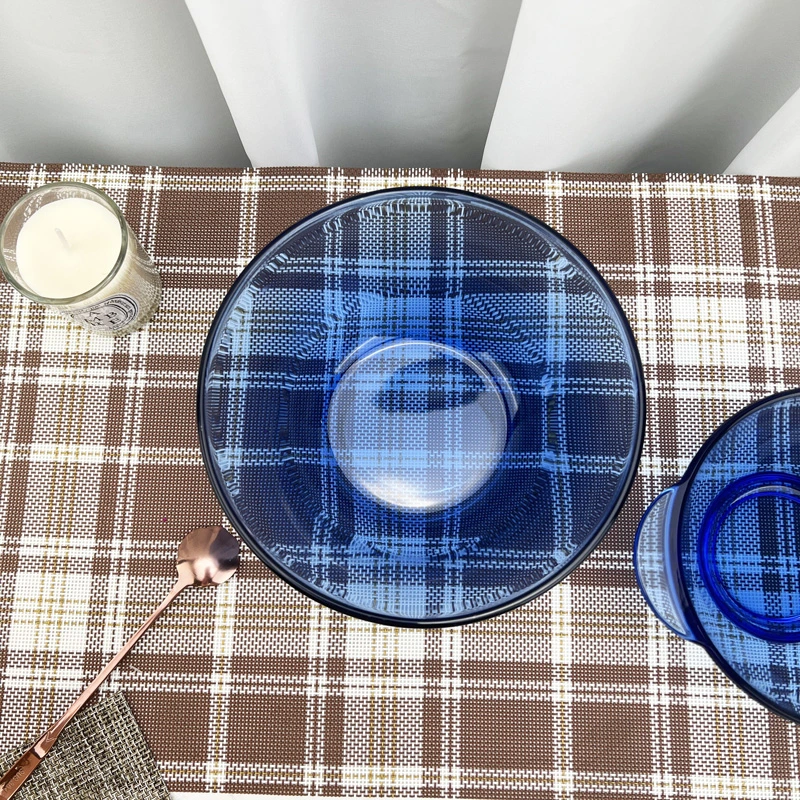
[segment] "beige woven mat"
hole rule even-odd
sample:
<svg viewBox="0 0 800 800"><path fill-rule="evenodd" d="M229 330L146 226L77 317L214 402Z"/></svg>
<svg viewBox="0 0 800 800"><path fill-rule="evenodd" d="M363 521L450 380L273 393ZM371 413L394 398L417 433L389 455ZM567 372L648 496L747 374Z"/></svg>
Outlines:
<svg viewBox="0 0 800 800"><path fill-rule="evenodd" d="M687 645L656 622L635 587L630 555L635 527L646 501L679 476L700 444L723 419L757 398L800 383L800 181L726 177L271 169L230 171L6 165L0 168L0 214L22 193L45 180L74 179L93 183L113 196L162 271L166 291L161 309L147 330L119 341L92 337L0 285L0 594L0 748L12 747L42 731L147 615L172 583L175 544L192 526L224 522L204 475L195 430L195 377L205 333L227 287L255 253L285 227L323 205L356 193L399 184L444 184L491 195L531 212L566 235L596 263L621 300L637 336L647 379L649 418L639 477L618 522L589 560L549 594L500 618L464 628L429 631L393 630L347 618L304 599L247 553L239 576L216 591L187 591L114 676L112 686L124 689L171 790L313 795L526 798L800 798L800 754L796 727L764 711L730 684L697 646Z"/></svg>
<svg viewBox="0 0 800 800"><path fill-rule="evenodd" d="M47 756L15 795L16 800L169 800L169 794L141 732L122 693L116 691L81 712L63 732ZM23 752L24 745L0 757L0 774L10 767Z"/></svg>

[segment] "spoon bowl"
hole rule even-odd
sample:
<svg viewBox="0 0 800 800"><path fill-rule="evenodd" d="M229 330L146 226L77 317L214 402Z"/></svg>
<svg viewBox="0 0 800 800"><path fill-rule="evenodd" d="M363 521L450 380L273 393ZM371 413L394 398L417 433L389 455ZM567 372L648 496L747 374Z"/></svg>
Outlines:
<svg viewBox="0 0 800 800"><path fill-rule="evenodd" d="M179 577L189 585L201 586L218 585L228 580L235 572L239 563L239 541L221 526L208 526L194 529L183 539L178 548L177 569Z"/></svg>

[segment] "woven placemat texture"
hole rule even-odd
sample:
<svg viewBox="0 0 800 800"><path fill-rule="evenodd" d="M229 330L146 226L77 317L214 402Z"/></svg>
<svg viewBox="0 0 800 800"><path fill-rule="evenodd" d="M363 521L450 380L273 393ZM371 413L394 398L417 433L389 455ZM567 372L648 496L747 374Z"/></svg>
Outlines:
<svg viewBox="0 0 800 800"><path fill-rule="evenodd" d="M0 746L10 747L42 731L150 612L172 584L176 543L197 524L226 524L204 474L195 429L195 373L212 316L238 272L281 230L324 205L358 193L396 185L442 184L490 195L532 213L568 237L596 264L620 299L639 343L648 389L647 435L637 481L617 522L594 554L558 587L505 616L463 628L424 631L389 629L341 616L306 599L273 575L248 551L236 578L215 590L186 590L112 678L112 686L124 690L171 790L316 795L502 798L800 798L799 729L762 709L733 686L698 648L673 635L652 616L636 587L630 558L635 527L647 501L679 477L703 440L727 417L757 398L800 384L800 180L684 175L621 175L313 169L197 170L7 165L0 167L0 214L26 191L47 180L86 180L112 195L162 272L165 296L157 316L144 331L116 340L92 336L0 285L0 593Z"/></svg>
<svg viewBox="0 0 800 800"><path fill-rule="evenodd" d="M122 693L116 692L103 698L77 716L64 730L48 755L15 795L18 800L168 800L169 794L141 732ZM6 771L27 747L20 747L0 757L0 774Z"/></svg>

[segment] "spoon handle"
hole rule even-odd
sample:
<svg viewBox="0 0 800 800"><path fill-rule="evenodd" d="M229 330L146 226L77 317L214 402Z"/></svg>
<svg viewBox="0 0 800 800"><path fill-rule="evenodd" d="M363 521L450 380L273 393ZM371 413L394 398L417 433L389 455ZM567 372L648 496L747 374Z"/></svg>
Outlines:
<svg viewBox="0 0 800 800"><path fill-rule="evenodd" d="M28 748L0 779L0 800L9 800L18 790L53 746L59 735L73 717L85 704L127 653L182 590L193 583L191 576L180 575L177 581L163 601L71 705L60 719L51 725L39 739Z"/></svg>

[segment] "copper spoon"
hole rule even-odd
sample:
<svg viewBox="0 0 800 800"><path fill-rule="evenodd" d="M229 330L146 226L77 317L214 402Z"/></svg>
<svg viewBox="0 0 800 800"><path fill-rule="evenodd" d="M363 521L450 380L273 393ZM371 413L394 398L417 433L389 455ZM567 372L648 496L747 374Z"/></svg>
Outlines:
<svg viewBox="0 0 800 800"><path fill-rule="evenodd" d="M218 585L230 578L237 569L239 561L239 542L221 526L198 528L189 533L179 545L177 563L178 579L164 600L73 703L62 717L49 728L14 764L0 779L0 800L9 800L18 790L53 746L59 735L73 717L91 697L127 653L182 590L189 586Z"/></svg>

